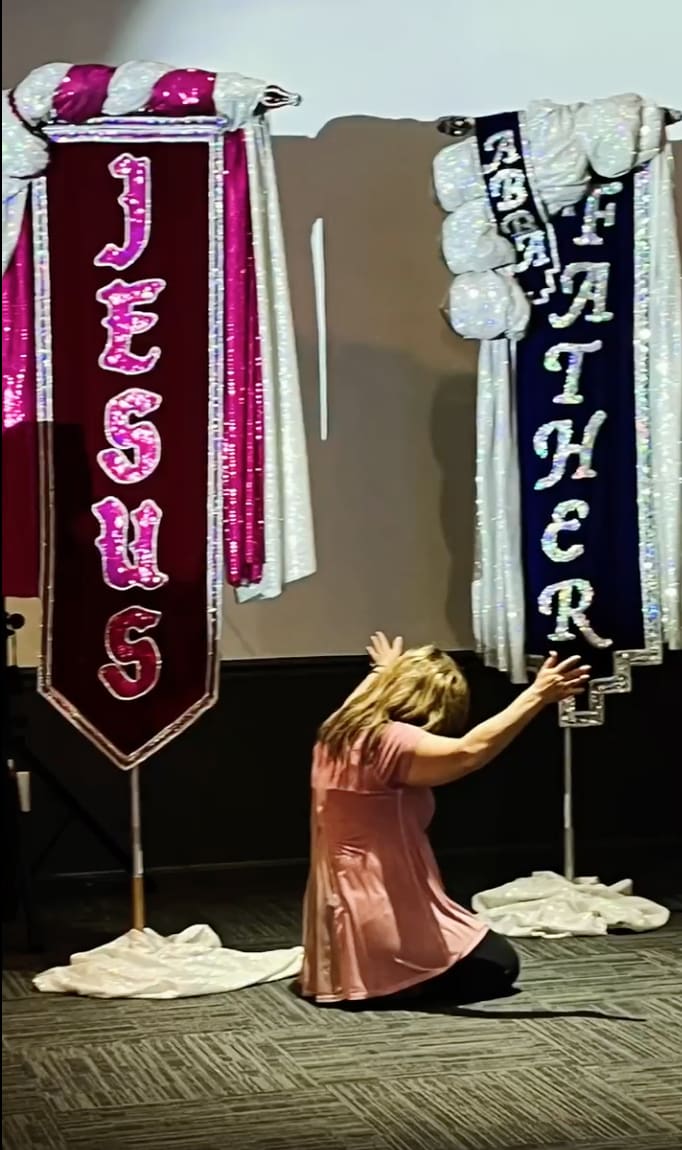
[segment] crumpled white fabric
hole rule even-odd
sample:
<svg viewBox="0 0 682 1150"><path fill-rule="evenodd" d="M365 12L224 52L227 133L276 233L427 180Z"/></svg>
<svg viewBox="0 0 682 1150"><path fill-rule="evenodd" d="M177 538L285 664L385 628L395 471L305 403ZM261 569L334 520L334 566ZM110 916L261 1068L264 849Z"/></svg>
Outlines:
<svg viewBox="0 0 682 1150"><path fill-rule="evenodd" d="M659 929L668 922L670 915L668 909L649 900L632 894L632 881L627 879L611 885L605 885L596 878L579 878L572 882L555 872L535 872L530 876L515 880L504 885L475 895L471 907L495 932L512 937L555 937L605 935L611 929L623 929L638 932Z"/></svg>
<svg viewBox="0 0 682 1150"><path fill-rule="evenodd" d="M171 69L170 65L149 61L129 61L118 67L111 78L102 110L105 116L126 116L139 111L145 107L156 84Z"/></svg>
<svg viewBox="0 0 682 1150"><path fill-rule="evenodd" d="M651 160L665 145L664 110L635 94L627 94L569 106L556 104L545 99L530 104L525 115L526 132L537 192L550 216L578 202L584 195L590 179L590 167L603 178L616 178Z"/></svg>
<svg viewBox="0 0 682 1150"><path fill-rule="evenodd" d="M535 190L550 216L578 202L585 194L589 181L588 156L575 134L574 113L570 107L541 99L530 104L525 115L525 123L530 161L535 181Z"/></svg>
<svg viewBox="0 0 682 1150"><path fill-rule="evenodd" d="M213 96L217 113L228 121L231 130L241 129L251 121L258 106L262 104L268 84L261 80L243 76L237 73L217 73Z"/></svg>
<svg viewBox="0 0 682 1150"><path fill-rule="evenodd" d="M499 232L485 200L477 199L461 206L444 221L442 231L442 249L445 262L453 275L469 272L492 270L516 264L516 253L513 244Z"/></svg>
<svg viewBox="0 0 682 1150"><path fill-rule="evenodd" d="M615 178L654 158L665 145L664 111L638 95L626 94L584 104L562 105L545 99L532 102L521 118L527 162L539 206L551 217L579 202L586 194L592 169L603 178ZM476 139L472 136L442 148L433 161L433 181L437 200L448 215L442 228L442 249L447 264L454 276L495 272L516 262L512 244L498 232L488 202ZM489 315L475 316L472 282L462 294L467 315L466 324L454 329L466 338L493 338L479 333L489 331ZM489 291L482 282L480 298L484 313L490 310ZM449 307L451 321L460 308ZM498 312L502 293L496 293ZM523 335L525 325L515 336Z"/></svg>
<svg viewBox="0 0 682 1150"><path fill-rule="evenodd" d="M99 998L137 998L163 1000L214 994L237 990L251 985L293 978L301 971L304 949L298 946L287 949L256 953L237 951L222 947L220 938L208 925L198 924L187 928L177 935L165 937L146 927L143 931L132 930L109 943L89 951L72 955L68 966L52 968L36 976L32 982L38 991L49 993L64 993Z"/></svg>
<svg viewBox="0 0 682 1150"><path fill-rule="evenodd" d="M530 302L514 277L489 270L478 273L468 272L458 276L453 281L448 298L448 318L453 329L465 338L489 340L504 336L513 340L523 336L530 314Z"/></svg>
<svg viewBox="0 0 682 1150"><path fill-rule="evenodd" d="M665 146L665 114L663 109L635 94L625 94L575 106L575 136L595 172L605 178L616 178L651 160Z"/></svg>
<svg viewBox="0 0 682 1150"><path fill-rule="evenodd" d="M476 139L472 136L445 147L435 156L433 163L433 180L435 193L443 210L449 213L456 211L461 205L477 200L485 202L486 193Z"/></svg>

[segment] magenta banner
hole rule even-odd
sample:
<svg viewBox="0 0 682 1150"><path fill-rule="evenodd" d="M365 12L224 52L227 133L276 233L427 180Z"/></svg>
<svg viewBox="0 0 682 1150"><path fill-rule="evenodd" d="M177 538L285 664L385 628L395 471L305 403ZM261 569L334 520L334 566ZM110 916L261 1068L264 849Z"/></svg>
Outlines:
<svg viewBox="0 0 682 1150"><path fill-rule="evenodd" d="M121 768L136 766L195 719L216 700L221 576L223 317L223 139L210 126L146 127L125 122L57 131L46 176L34 184L33 213L36 248L36 324L41 355L37 363L38 417L44 430L41 450L44 557L42 592L45 631L39 690Z"/></svg>

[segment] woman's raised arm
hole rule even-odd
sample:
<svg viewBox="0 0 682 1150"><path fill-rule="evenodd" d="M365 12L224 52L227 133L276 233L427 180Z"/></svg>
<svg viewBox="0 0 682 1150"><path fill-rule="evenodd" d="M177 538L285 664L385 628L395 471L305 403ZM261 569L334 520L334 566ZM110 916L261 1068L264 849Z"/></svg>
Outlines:
<svg viewBox="0 0 682 1150"><path fill-rule="evenodd" d="M448 738L425 732L417 743L406 780L407 785L433 787L446 784L482 768L506 748L545 706L580 693L584 688L589 676L589 666L579 664L579 657L568 658L559 664L557 653L552 653L539 672L533 684L521 693L507 708L476 726L460 738Z"/></svg>

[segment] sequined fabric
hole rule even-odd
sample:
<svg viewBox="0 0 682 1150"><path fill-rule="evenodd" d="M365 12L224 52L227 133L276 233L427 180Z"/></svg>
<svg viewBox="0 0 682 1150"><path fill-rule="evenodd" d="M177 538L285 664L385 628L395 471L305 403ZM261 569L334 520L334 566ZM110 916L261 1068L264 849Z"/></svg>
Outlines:
<svg viewBox="0 0 682 1150"><path fill-rule="evenodd" d="M3 329L2 352L3 378L2 520L3 524L2 573L3 594L34 598L38 593L39 562L37 425L36 420L36 373L33 340L33 267L31 214L25 213L13 257L2 281L2 317Z"/></svg>
<svg viewBox="0 0 682 1150"><path fill-rule="evenodd" d="M655 287L655 304L650 313L649 364L649 385L652 452L651 462L661 599L661 621L664 639L672 650L682 647L682 289L673 186L674 176L672 150L669 146L651 162L651 279Z"/></svg>
<svg viewBox="0 0 682 1150"><path fill-rule="evenodd" d="M487 664L509 674L513 682L524 682L526 678L526 662L524 644L524 594L521 553L521 533L519 487L519 466L514 423L513 376L510 345L506 340L482 341L479 353L476 428L476 539L474 575L472 585L472 615L477 647Z"/></svg>
<svg viewBox="0 0 682 1150"><path fill-rule="evenodd" d="M259 123L252 137L250 167L226 165L222 179L228 211L226 236L231 248L225 252L227 308L224 350L216 348L216 333L210 333L211 354L226 371L228 396L223 451L226 468L223 477L226 570L229 583L269 596L280 594L283 584L315 570L314 548L305 440L276 182L267 132ZM217 74L197 69L173 69L157 62L137 61L119 66L49 64L35 70L11 94L3 92L3 273L11 259L24 218L29 180L42 172L47 159L46 141L29 129L53 118L74 123L98 117L140 114L169 116L218 115L227 129L237 130L250 123L257 109L298 102L299 98L252 78L233 73ZM27 390L16 375L10 355L11 374L6 378L7 419L16 419ZM249 210L262 218L260 251L254 258L248 220ZM263 580L265 518L270 526L268 578ZM234 159L240 146L228 135L225 149ZM265 481L266 442L273 455ZM222 227L222 218L211 220L212 228Z"/></svg>
<svg viewBox="0 0 682 1150"><path fill-rule="evenodd" d="M630 664L660 659L659 634L671 648L681 645L680 611L682 428L682 376L680 270L672 189L672 158L665 148L663 110L633 94L589 103L563 106L547 101L534 102L522 116L524 157L535 197L550 219L559 212L580 210L584 223L573 264L565 267L552 301L557 337L588 305L600 335L598 321L608 322L604 274L594 262L586 272L581 259L581 245L594 244L594 227L609 227L609 196L617 191L616 183L585 201L592 172L613 181L638 168L635 202L635 366L638 508L645 649L639 653L615 653L612 674L591 690L585 723L603 721L603 692L630 689ZM479 362L476 562L472 591L475 631L481 652L488 663L506 670L520 682L525 676L523 645L524 617L520 538L510 525L519 515L519 483L516 447L504 452L497 441L513 442L514 341L522 338L532 309L523 310L508 282L515 283L506 237L491 231L493 217L487 200L482 161L474 137L445 147L433 162L435 192L446 214L442 235L443 253L454 277L447 308L449 322L460 335L483 340ZM574 464L589 474L595 429L586 428L584 442L565 442L566 450L576 452ZM574 706L565 707L567 721L579 722Z"/></svg>
<svg viewBox="0 0 682 1150"><path fill-rule="evenodd" d="M47 152L45 141L30 129L54 119L75 124L102 116L128 115L138 112L169 116L218 115L225 120L226 128L237 130L244 126L261 106L275 107L300 102L298 97L258 80L232 73L218 74L198 69L176 69L154 62L128 62L117 68L103 65L48 64L33 70L17 87L13 94L3 91L3 275L16 242L25 206L28 179L39 174L46 162Z"/></svg>
<svg viewBox="0 0 682 1150"><path fill-rule="evenodd" d="M316 564L306 445L286 260L271 140L266 122L256 121L245 129L251 202L262 368L265 438L264 452L265 538L265 564L261 581L236 592L239 602L257 598L271 599L279 595L284 585L313 574Z"/></svg>
<svg viewBox="0 0 682 1150"><path fill-rule="evenodd" d="M213 90L216 74L196 69L183 69L167 72L156 82L147 106L148 110L158 115L214 115Z"/></svg>
<svg viewBox="0 0 682 1150"><path fill-rule="evenodd" d="M31 295L32 277L31 222L27 214L23 220L21 232L11 265L3 279L2 290L2 314L3 332L2 349L3 371L2 410L4 431L35 419L35 371L33 347L33 303Z"/></svg>
<svg viewBox="0 0 682 1150"><path fill-rule="evenodd" d="M225 278L225 369L223 471L224 545L226 579L233 588L258 582L262 577L264 557L263 522L263 469L264 442L262 365L246 151L243 133L230 133L224 141Z"/></svg>

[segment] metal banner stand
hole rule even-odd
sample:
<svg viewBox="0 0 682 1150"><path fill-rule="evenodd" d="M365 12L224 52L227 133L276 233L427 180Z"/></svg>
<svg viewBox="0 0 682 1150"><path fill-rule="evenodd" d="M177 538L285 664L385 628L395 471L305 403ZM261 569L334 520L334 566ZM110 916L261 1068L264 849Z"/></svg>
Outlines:
<svg viewBox="0 0 682 1150"><path fill-rule="evenodd" d="M130 856L98 822L61 780L34 753L26 744L24 729L26 722L19 703L23 690L22 678L17 659L16 632L24 627L25 621L22 615L5 611L5 637L3 675L3 755L10 785L7 798L15 809L17 838L15 857L12 863L16 868L18 910L22 910L25 920L28 950L33 951L42 949L39 909L34 896L34 879L72 820L76 820L87 829L124 871L134 874ZM37 856L31 848L32 799L31 786L33 775L41 781L66 810L66 817ZM144 905L142 901L142 919L144 919Z"/></svg>
<svg viewBox="0 0 682 1150"><path fill-rule="evenodd" d="M146 913L145 909L144 864L141 831L141 815L139 767L133 767L130 772L130 804L132 872L131 892L132 928L141 931L145 928Z"/></svg>
<svg viewBox="0 0 682 1150"><path fill-rule="evenodd" d="M575 878L575 847L573 817L573 762L572 729L564 726L563 731L563 847L564 877L569 881L573 882Z"/></svg>

